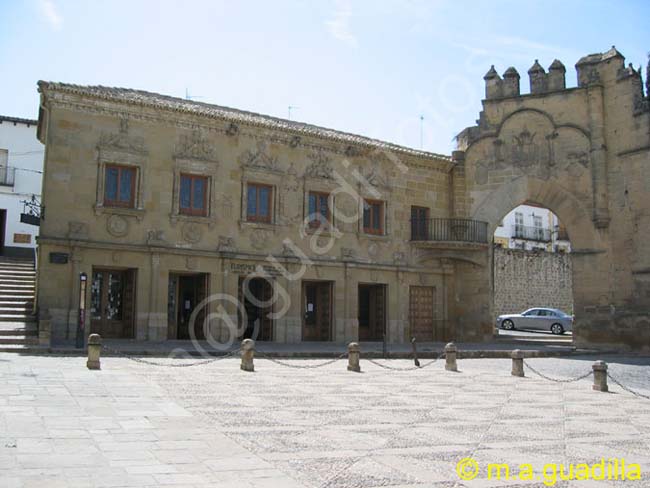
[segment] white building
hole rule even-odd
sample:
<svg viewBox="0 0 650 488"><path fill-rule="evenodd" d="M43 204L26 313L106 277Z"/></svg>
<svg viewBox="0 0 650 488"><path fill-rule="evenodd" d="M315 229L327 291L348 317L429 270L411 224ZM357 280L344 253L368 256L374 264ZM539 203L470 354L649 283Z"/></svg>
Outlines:
<svg viewBox="0 0 650 488"><path fill-rule="evenodd" d="M0 255L12 257L33 257L39 226L21 222L22 212L30 213L29 208L25 208L24 201L34 201L36 204L34 213L38 214L41 193L44 146L39 142L36 136L37 121L0 115Z"/></svg>
<svg viewBox="0 0 650 488"><path fill-rule="evenodd" d="M517 207L507 214L494 232L494 244L506 248L528 250L542 250L550 252L570 252L570 244L566 230L555 214L548 209L531 203L527 203Z"/></svg>

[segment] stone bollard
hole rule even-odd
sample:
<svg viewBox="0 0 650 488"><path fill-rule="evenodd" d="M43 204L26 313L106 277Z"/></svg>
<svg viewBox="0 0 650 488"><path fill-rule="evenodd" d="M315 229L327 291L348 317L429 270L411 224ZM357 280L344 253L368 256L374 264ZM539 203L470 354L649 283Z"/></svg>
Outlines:
<svg viewBox="0 0 650 488"><path fill-rule="evenodd" d="M101 337L99 334L90 334L89 338L88 336L87 368L91 370L100 370L100 356L102 344Z"/></svg>
<svg viewBox="0 0 650 488"><path fill-rule="evenodd" d="M255 342L251 339L244 339L241 344L241 364L240 369L244 371L254 372L254 364Z"/></svg>
<svg viewBox="0 0 650 488"><path fill-rule="evenodd" d="M353 342L348 345L348 365L347 367L348 371L361 372L360 365L360 348L359 343Z"/></svg>
<svg viewBox="0 0 650 488"><path fill-rule="evenodd" d="M524 356L523 351L519 350L520 349L516 349L511 352L512 364L511 376L525 377L524 371L524 367L523 362Z"/></svg>
<svg viewBox="0 0 650 488"><path fill-rule="evenodd" d="M595 362L592 366L594 381L592 388L594 390L604 392L608 392L607 375L607 371L608 367L606 362L600 360Z"/></svg>
<svg viewBox="0 0 650 488"><path fill-rule="evenodd" d="M458 372L457 365L457 349L454 343L450 341L445 347L445 356L446 360L445 369L448 371Z"/></svg>

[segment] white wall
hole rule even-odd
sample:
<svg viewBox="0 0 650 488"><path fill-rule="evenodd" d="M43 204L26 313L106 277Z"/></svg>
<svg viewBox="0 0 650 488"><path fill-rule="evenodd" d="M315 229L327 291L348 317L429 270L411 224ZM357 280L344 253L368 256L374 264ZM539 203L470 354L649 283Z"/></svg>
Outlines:
<svg viewBox="0 0 650 488"><path fill-rule="evenodd" d="M0 149L8 149L8 167L15 168L14 185L0 185L0 209L7 209L6 225L4 243L6 248L35 248L39 227L20 222L20 215L24 209L21 200L30 200L34 194L40 202L42 183L42 174L44 154L44 146L36 139L36 121L30 124L12 121L0 116ZM32 235L30 244L14 243L14 234L28 234ZM9 254L9 249L5 254Z"/></svg>
<svg viewBox="0 0 650 488"><path fill-rule="evenodd" d="M517 244L524 245L524 250L532 250L541 249L549 251L553 251L556 244L568 251L570 250L570 245L568 241L558 241L554 232L556 225L559 225L559 220L555 214L548 209L540 207L528 205L520 205L514 209L504 217L502 226L498 226L493 236L508 239L509 243L508 247L512 249L517 248ZM515 215L518 211L523 214L523 226L534 227L534 216L540 216L542 219L542 228L551 230L552 242L548 244L542 242L528 241L521 239L513 239L513 228L515 225Z"/></svg>

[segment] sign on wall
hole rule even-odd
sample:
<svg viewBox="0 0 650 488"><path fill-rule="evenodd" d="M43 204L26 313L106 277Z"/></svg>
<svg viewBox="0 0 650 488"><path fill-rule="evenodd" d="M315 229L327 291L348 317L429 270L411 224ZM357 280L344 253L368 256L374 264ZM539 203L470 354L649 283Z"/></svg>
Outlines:
<svg viewBox="0 0 650 488"><path fill-rule="evenodd" d="M25 244L30 244L31 242L31 238L32 238L31 234L15 233L13 235L13 241L14 243Z"/></svg>

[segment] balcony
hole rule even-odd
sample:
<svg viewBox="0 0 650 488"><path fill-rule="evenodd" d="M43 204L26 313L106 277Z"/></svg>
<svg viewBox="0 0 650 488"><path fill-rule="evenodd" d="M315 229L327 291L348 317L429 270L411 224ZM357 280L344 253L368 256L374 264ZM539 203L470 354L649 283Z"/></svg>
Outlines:
<svg viewBox="0 0 650 488"><path fill-rule="evenodd" d="M518 225L516 224L512 226L512 233L511 235L513 239L517 239L533 241L540 242L551 242L551 230L546 228L541 227Z"/></svg>
<svg viewBox="0 0 650 488"><path fill-rule="evenodd" d="M15 167L0 166L0 186L9 186L13 187L15 179Z"/></svg>
<svg viewBox="0 0 650 488"><path fill-rule="evenodd" d="M411 241L420 247L451 249L458 249L475 250L487 248L488 244L488 237L487 232L488 226L487 222L478 221L467 219L455 219L436 218L432 219L411 219Z"/></svg>

